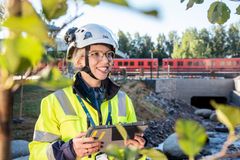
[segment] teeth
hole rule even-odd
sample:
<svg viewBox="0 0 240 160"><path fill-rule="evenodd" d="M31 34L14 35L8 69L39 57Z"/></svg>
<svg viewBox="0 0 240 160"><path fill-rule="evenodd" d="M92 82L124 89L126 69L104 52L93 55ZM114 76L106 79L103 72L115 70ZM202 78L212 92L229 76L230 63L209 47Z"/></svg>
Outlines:
<svg viewBox="0 0 240 160"><path fill-rule="evenodd" d="M106 72L108 68L109 67L98 67L98 69L104 72Z"/></svg>

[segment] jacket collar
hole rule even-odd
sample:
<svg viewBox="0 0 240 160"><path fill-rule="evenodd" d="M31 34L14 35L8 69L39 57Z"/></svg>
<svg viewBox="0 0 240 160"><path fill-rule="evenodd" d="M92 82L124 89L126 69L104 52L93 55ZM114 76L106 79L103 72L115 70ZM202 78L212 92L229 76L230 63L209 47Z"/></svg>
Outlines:
<svg viewBox="0 0 240 160"><path fill-rule="evenodd" d="M99 88L93 88L88 86L84 81L81 76L81 74L80 72L76 74L75 79L73 86L73 91L75 94L78 93L80 97L92 104L95 104L92 101L92 99L94 95L93 91L97 89L100 89L98 90L103 91L104 96L104 100L109 100L113 98L118 92L120 88L120 86L113 82L111 79L107 78L101 82L101 87Z"/></svg>

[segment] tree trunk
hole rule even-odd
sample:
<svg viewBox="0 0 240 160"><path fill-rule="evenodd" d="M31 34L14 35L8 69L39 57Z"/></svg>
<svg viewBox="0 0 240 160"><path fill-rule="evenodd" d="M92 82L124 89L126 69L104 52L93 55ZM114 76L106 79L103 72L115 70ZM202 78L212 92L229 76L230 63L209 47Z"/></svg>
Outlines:
<svg viewBox="0 0 240 160"><path fill-rule="evenodd" d="M24 120L22 119L23 105L23 84L21 84L20 89L20 102L19 115L19 121L20 121ZM21 75L21 82L23 79L23 75Z"/></svg>
<svg viewBox="0 0 240 160"><path fill-rule="evenodd" d="M12 108L13 104L12 95L10 90L0 90L0 160L9 160L10 158L10 140L11 136L10 131L10 123L12 112Z"/></svg>

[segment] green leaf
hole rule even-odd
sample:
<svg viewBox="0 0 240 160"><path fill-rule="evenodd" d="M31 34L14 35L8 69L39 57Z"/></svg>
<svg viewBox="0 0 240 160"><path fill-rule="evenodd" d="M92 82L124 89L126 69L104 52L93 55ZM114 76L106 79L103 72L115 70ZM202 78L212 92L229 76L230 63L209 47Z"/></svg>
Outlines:
<svg viewBox="0 0 240 160"><path fill-rule="evenodd" d="M14 74L23 73L30 67L33 67L38 64L41 59L44 49L40 41L36 38L31 36L25 35L21 35L12 39L6 39L3 44L3 45L6 49L5 50L1 55L2 66L9 71L9 72Z"/></svg>
<svg viewBox="0 0 240 160"><path fill-rule="evenodd" d="M15 46L17 45L17 39L5 39L3 42L3 47L5 48L2 54L1 55L1 61L3 61L3 64L1 65L5 66L3 67L9 71L9 72L14 74L17 73L19 67L21 62L21 58Z"/></svg>
<svg viewBox="0 0 240 160"><path fill-rule="evenodd" d="M236 9L236 14L240 15L240 4Z"/></svg>
<svg viewBox="0 0 240 160"><path fill-rule="evenodd" d="M40 73L40 79L34 81L30 81L29 83L34 85L38 85L45 88L49 89L54 90L61 88L63 88L72 85L73 81L72 80L65 77L64 77L58 69L59 68L53 67L55 68L47 67Z"/></svg>
<svg viewBox="0 0 240 160"><path fill-rule="evenodd" d="M111 156L117 159L122 160L124 156L123 153L122 151L121 153L121 150L122 148L118 146L113 144L110 144L106 147L105 152L108 156Z"/></svg>
<svg viewBox="0 0 240 160"><path fill-rule="evenodd" d="M154 16L158 16L158 11L156 10L152 10L148 11L143 11L143 13L149 15Z"/></svg>
<svg viewBox="0 0 240 160"><path fill-rule="evenodd" d="M6 57L2 54L4 53L0 53L0 68L8 69L7 68L7 62Z"/></svg>
<svg viewBox="0 0 240 160"><path fill-rule="evenodd" d="M127 146L124 150L124 159L129 160L136 160L136 157L138 153L137 151L138 151L136 147L128 148Z"/></svg>
<svg viewBox="0 0 240 160"><path fill-rule="evenodd" d="M120 124L116 124L116 127L119 132L124 140L126 141L128 139L128 135L125 128L121 125Z"/></svg>
<svg viewBox="0 0 240 160"><path fill-rule="evenodd" d="M185 9L188 9L192 7L193 7L194 3L199 4L203 3L205 1L203 0L189 0L189 2L187 4L187 8Z"/></svg>
<svg viewBox="0 0 240 160"><path fill-rule="evenodd" d="M224 104L219 104L214 101L211 101L211 105L216 109L216 113L219 121L223 123L228 128L230 133L234 135L235 129L233 129L239 125L240 125L240 108L231 106Z"/></svg>
<svg viewBox="0 0 240 160"><path fill-rule="evenodd" d="M99 4L100 2L100 0L84 0L85 3L91 5L91 6L95 6Z"/></svg>
<svg viewBox="0 0 240 160"><path fill-rule="evenodd" d="M140 154L145 155L153 160L167 160L167 157L162 153L161 152L151 148L152 149L143 149L139 151Z"/></svg>
<svg viewBox="0 0 240 160"><path fill-rule="evenodd" d="M176 122L175 127L175 128L178 138L178 142L180 147L187 156L193 157L200 152L206 141L207 137L205 130L199 123L191 120L186 120L180 119Z"/></svg>
<svg viewBox="0 0 240 160"><path fill-rule="evenodd" d="M213 2L210 6L209 10L208 11L208 19L211 23L215 24L213 23L223 24L230 18L230 14L231 12L227 5L225 3L216 1L217 2Z"/></svg>
<svg viewBox="0 0 240 160"><path fill-rule="evenodd" d="M67 5L66 0L41 0L43 8L43 12L47 19L47 20L51 21L50 20L59 18L60 16L65 15L65 14L67 10Z"/></svg>
<svg viewBox="0 0 240 160"><path fill-rule="evenodd" d="M196 0L189 0L189 2L187 4L187 8L185 9L188 9L192 7L194 5L195 1Z"/></svg>
<svg viewBox="0 0 240 160"><path fill-rule="evenodd" d="M53 42L48 36L48 31L46 26L41 19L37 14L31 5L28 1L22 1L23 12L22 17L9 17L2 25L8 28L13 32L17 35L21 34L22 32L26 32L26 33L31 35L34 36L42 41L42 42L47 43L53 44Z"/></svg>
<svg viewBox="0 0 240 160"><path fill-rule="evenodd" d="M123 6L129 6L127 1L125 0L103 0L103 1L115 4Z"/></svg>
<svg viewBox="0 0 240 160"><path fill-rule="evenodd" d="M37 38L30 36L25 36L18 39L18 44L17 42L16 48L21 57L23 57L29 60L32 66L33 66L37 65L40 61L44 52L44 49L41 43Z"/></svg>
<svg viewBox="0 0 240 160"><path fill-rule="evenodd" d="M201 4L205 1L203 0L195 0L195 3L197 4Z"/></svg>

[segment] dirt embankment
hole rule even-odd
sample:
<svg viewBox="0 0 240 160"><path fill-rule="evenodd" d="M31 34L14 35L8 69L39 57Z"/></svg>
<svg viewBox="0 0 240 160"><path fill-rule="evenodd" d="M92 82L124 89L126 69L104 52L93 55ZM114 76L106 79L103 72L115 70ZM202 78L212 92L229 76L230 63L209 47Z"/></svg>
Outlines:
<svg viewBox="0 0 240 160"><path fill-rule="evenodd" d="M132 101L134 105L137 116L138 121L144 120L148 120L161 119L166 117L166 116L163 110L159 108L157 108L154 104L147 101L146 100L146 96L148 96L152 91L152 89L147 88L145 84L143 82L135 81L128 81L125 83L120 83L121 85L121 89L125 91L132 100Z"/></svg>
<svg viewBox="0 0 240 160"><path fill-rule="evenodd" d="M189 105L183 101L169 98L169 99L161 97L161 95L154 92L154 88L147 87L146 82L136 81L129 82L121 82L122 89L127 93L132 100L135 107L136 113L139 120L149 121L149 128L146 130L145 135L148 141L148 146L156 146L166 139L170 134L174 132L174 125L176 120L180 118L195 119L193 120L201 121L201 118L194 115L195 108Z"/></svg>

